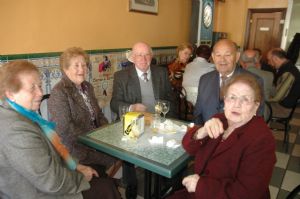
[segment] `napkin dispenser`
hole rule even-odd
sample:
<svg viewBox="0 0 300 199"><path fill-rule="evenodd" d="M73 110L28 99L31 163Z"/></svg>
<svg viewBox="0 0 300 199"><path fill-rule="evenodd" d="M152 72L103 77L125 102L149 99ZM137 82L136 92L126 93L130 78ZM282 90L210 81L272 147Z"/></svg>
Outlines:
<svg viewBox="0 0 300 199"><path fill-rule="evenodd" d="M142 134L144 133L145 121L144 116L142 113L136 112L129 112L125 114L123 121L123 135L132 138L137 138Z"/></svg>

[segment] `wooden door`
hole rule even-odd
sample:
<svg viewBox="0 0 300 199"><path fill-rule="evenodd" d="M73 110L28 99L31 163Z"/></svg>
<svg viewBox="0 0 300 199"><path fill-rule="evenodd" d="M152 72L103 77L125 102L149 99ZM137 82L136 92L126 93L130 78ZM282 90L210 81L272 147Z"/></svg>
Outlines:
<svg viewBox="0 0 300 199"><path fill-rule="evenodd" d="M269 50L274 47L280 47L281 40L283 27L284 23L284 11L278 11L270 12L270 11L262 13L260 12L257 13L254 11L250 13L249 28L249 35L247 44L249 44L245 47L248 49L259 48L262 52L263 57L266 57L265 56L268 51Z"/></svg>

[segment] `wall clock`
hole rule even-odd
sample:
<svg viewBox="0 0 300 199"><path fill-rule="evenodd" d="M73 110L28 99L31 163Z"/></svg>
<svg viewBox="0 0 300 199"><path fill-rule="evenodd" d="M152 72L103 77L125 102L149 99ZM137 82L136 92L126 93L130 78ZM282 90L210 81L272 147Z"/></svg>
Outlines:
<svg viewBox="0 0 300 199"><path fill-rule="evenodd" d="M199 13L199 19L201 19L201 23L199 33L199 37L198 44L205 44L211 46L212 40L213 30L214 4L214 0L201 0L202 4L201 9L201 13Z"/></svg>
<svg viewBox="0 0 300 199"><path fill-rule="evenodd" d="M203 10L203 22L205 27L208 28L211 26L212 22L213 15L213 11L211 6L210 4L206 4Z"/></svg>

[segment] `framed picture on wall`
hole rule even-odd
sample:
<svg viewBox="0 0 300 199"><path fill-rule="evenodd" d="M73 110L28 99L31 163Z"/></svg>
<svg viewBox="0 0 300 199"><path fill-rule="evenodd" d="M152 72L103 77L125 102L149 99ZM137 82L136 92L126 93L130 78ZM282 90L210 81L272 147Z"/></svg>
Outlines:
<svg viewBox="0 0 300 199"><path fill-rule="evenodd" d="M146 13L154 14L158 14L158 0L129 0L129 11L141 12Z"/></svg>

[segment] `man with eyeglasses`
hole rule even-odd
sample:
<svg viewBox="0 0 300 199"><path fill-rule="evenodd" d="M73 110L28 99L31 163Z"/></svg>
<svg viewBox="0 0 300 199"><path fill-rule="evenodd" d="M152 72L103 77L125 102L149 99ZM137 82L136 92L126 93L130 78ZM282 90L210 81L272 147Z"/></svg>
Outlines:
<svg viewBox="0 0 300 199"><path fill-rule="evenodd" d="M237 65L240 55L234 42L228 39L223 39L218 41L215 45L213 49L212 56L214 63L217 69L204 75L200 79L198 87L198 93L197 100L195 105L194 114L196 124L203 124L215 114L223 111L224 104L223 97L223 89L228 81L234 76L241 73L249 73L255 76L258 81L263 89L263 80L259 77L243 69ZM259 107L258 114L263 116L263 102Z"/></svg>
<svg viewBox="0 0 300 199"><path fill-rule="evenodd" d="M154 113L155 101L159 99L162 100L166 100L170 102L170 110L167 116L175 116L176 108L174 99L169 80L167 71L161 67L151 65L151 61L153 55L151 47L147 44L143 42L139 42L134 44L130 58L133 63L133 66L129 66L127 69L119 71L114 74L113 91L110 106L113 112L118 113L118 108L121 106L129 106L129 111ZM123 163L123 175L124 183L127 184L125 195L127 199L136 198L137 194L137 180L134 165L127 163Z"/></svg>

